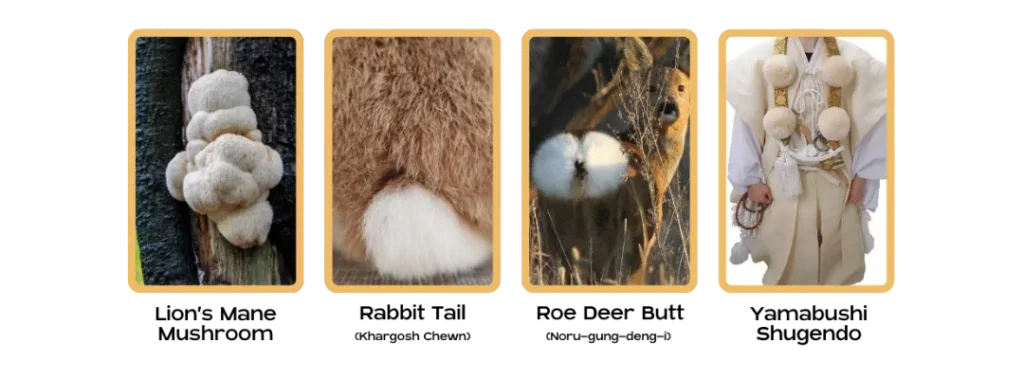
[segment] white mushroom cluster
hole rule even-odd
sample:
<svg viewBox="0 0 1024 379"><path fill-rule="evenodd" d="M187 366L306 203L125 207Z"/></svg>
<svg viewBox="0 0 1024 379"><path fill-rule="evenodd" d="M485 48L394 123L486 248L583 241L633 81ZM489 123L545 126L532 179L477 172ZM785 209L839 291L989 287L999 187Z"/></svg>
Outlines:
<svg viewBox="0 0 1024 379"><path fill-rule="evenodd" d="M273 213L268 201L269 191L281 181L284 165L278 153L262 143L262 136L257 127L256 116L251 107L247 80L242 74L232 71L219 70L196 79L189 89L187 101L191 119L186 129L187 147L172 159L167 168L166 179L168 190L174 199L187 202L193 211L207 216L215 222L221 234L232 244L242 249L265 244L270 230Z"/></svg>

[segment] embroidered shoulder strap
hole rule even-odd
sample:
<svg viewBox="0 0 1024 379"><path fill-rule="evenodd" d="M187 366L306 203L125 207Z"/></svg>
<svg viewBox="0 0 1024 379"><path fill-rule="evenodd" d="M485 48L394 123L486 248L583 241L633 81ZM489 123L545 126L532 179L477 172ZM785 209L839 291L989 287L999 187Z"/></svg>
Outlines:
<svg viewBox="0 0 1024 379"><path fill-rule="evenodd" d="M841 106L842 94L841 87L829 86L828 105L830 107L837 107ZM831 58L831 57L840 55L837 40L833 37L824 37L826 48L827 57Z"/></svg>
<svg viewBox="0 0 1024 379"><path fill-rule="evenodd" d="M774 87L774 105L777 107L784 107L788 108L788 87ZM787 53L788 37L777 37L774 43L773 54L776 55L786 55ZM761 147L761 152L763 153L767 138L767 133L763 133L760 143ZM783 140L784 145L789 143L789 138Z"/></svg>
<svg viewBox="0 0 1024 379"><path fill-rule="evenodd" d="M827 105L829 108L834 107L841 107L842 99L842 88L837 86L831 86L830 84L828 94ZM823 37L826 45L826 53L828 58L840 55L837 41L835 37ZM832 149L839 148L840 142L835 140L829 140L825 143Z"/></svg>
<svg viewBox="0 0 1024 379"><path fill-rule="evenodd" d="M788 87L776 87L774 90L774 102L775 106L784 107L788 107ZM787 53L788 37L778 37L775 42L773 54L778 55L786 55Z"/></svg>

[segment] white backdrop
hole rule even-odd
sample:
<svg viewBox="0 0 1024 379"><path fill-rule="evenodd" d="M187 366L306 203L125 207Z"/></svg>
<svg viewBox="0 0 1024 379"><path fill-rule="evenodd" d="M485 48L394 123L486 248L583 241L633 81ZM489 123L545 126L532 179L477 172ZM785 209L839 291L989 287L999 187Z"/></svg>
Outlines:
<svg viewBox="0 0 1024 379"><path fill-rule="evenodd" d="M883 180L880 184L878 206L877 211L873 213L869 228L875 240L874 250L866 256L866 268L864 280L857 285L881 285L886 283L887 249L887 182ZM767 266L763 263L756 263L749 260L739 266L727 262L726 270L727 282L732 285L760 285ZM882 62L886 62L887 41L880 37L842 37L841 39L857 45ZM766 37L732 37L727 40L726 53L727 60L739 55L751 47L766 40ZM726 145L728 149L732 140L732 133L736 110L726 101ZM740 229L728 222L727 249L731 249L733 245L739 241ZM726 200L725 204L727 215L732 215L732 205ZM731 193L733 186L726 181L726 194ZM731 151L727 151L727 157L731 155Z"/></svg>

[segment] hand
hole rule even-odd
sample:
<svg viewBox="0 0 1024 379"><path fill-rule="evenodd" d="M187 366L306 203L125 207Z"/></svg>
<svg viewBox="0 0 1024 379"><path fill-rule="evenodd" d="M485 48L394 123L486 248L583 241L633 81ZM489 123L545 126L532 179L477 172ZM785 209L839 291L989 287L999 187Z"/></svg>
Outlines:
<svg viewBox="0 0 1024 379"><path fill-rule="evenodd" d="M768 205L772 203L773 199L769 186L763 183L759 183L748 187L748 199L757 203L764 205Z"/></svg>
<svg viewBox="0 0 1024 379"><path fill-rule="evenodd" d="M855 177L850 186L849 194L848 195L847 204L856 204L862 202L864 197L864 192L865 180L859 177Z"/></svg>

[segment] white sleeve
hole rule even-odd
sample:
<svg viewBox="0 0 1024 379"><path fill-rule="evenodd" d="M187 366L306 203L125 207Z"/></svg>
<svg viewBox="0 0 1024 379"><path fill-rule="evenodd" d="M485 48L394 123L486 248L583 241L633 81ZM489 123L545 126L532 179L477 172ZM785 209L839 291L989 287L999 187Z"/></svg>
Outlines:
<svg viewBox="0 0 1024 379"><path fill-rule="evenodd" d="M865 190L863 202L865 208L873 212L877 207L880 185L880 180L887 180L887 131L886 115L883 115L876 125L866 134L854 151L852 172L857 177L865 179Z"/></svg>
<svg viewBox="0 0 1024 379"><path fill-rule="evenodd" d="M750 127L742 121L741 117L737 114L733 124L732 137L729 150L727 178L737 191L745 192L748 186L764 182L760 158L760 146Z"/></svg>

